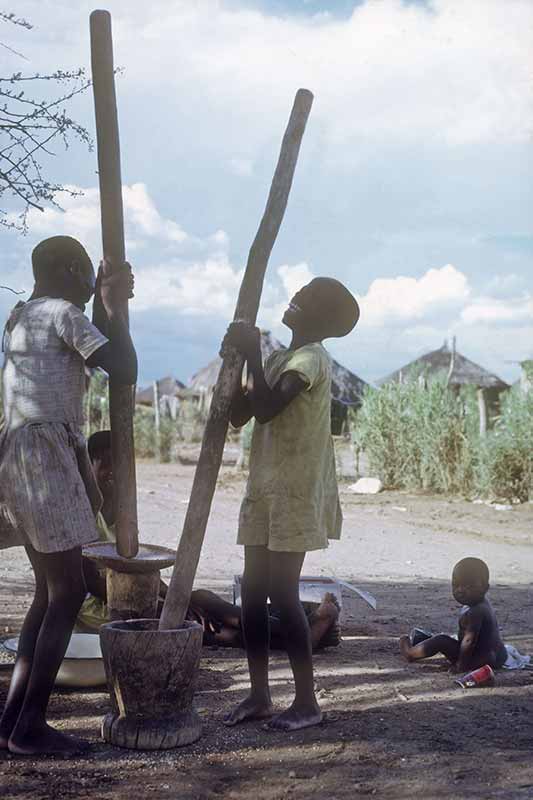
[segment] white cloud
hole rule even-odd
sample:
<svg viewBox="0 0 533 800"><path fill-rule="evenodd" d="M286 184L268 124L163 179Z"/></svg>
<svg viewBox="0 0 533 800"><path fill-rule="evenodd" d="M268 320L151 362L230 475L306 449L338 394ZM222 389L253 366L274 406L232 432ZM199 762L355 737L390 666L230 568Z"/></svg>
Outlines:
<svg viewBox="0 0 533 800"><path fill-rule="evenodd" d="M152 126L191 132L190 136L213 152L222 152L231 170L249 176L257 153L273 136L278 137L296 88L306 86L317 94L312 117L315 140L314 156L344 163L358 162L357 145L379 146L400 143L453 146L467 143L525 141L530 137L532 114L531 88L533 4L528 0L433 0L430 6L391 0L371 0L355 5L350 19L339 19L330 14L282 17L241 6L214 0L154 0L149 4L133 3L129 0L108 0L107 6L113 14L116 59L126 70L119 82L121 107L145 115L149 104ZM80 50L87 53L87 15L93 5L87 0L71 5L64 0L55 2L55 25L50 32L47 5L28 0L19 6L39 27L39 40L31 52L36 69L49 64L50 52L56 57L59 42L66 63L78 63Z"/></svg>
<svg viewBox="0 0 533 800"><path fill-rule="evenodd" d="M231 319L243 275L243 268L231 264L228 258L229 236L222 228L203 239L188 235L176 221L164 217L159 211L145 184L137 183L123 188L126 246L126 252L134 252L133 264L136 278L136 295L131 305L133 312L156 311L160 309L173 309L180 314ZM94 187L85 188L69 186L78 196L63 198L63 209L49 208L42 212L32 210L29 216L30 250L39 239L54 235L67 234L79 239L96 262L101 254L99 191ZM314 276L305 262L281 265L276 272L278 281L267 280L264 288L260 324L277 325L291 296ZM28 268L20 266L9 271L10 285L27 287L28 280L21 282L20 276L28 277Z"/></svg>
<svg viewBox="0 0 533 800"><path fill-rule="evenodd" d="M83 189L77 186L67 185L67 189L73 192L83 194L76 196L70 196L66 195L59 198L62 208L48 207L42 212L32 208L28 215L28 225L32 237L37 239L49 236L67 234L79 239L90 250L94 251L99 231L100 222L99 199L99 192L97 188L87 188Z"/></svg>
<svg viewBox="0 0 533 800"><path fill-rule="evenodd" d="M67 188L76 196L65 195L60 200L62 208L48 207L43 212L33 209L28 214L28 224L32 238L43 238L47 236L67 234L79 239L85 246L93 258L98 258L101 252L100 214L99 191L97 187L80 187L68 184ZM137 251L151 241L156 241L161 245L180 245L189 240L188 236L176 222L161 215L149 193L145 183L137 183L123 186L124 221L125 225L126 251ZM216 233L219 243L224 232Z"/></svg>
<svg viewBox="0 0 533 800"><path fill-rule="evenodd" d="M276 17L245 9L229 9L224 3L196 2L191 8L179 3L162 17L154 13L149 23L139 18L144 34L142 44L149 50L157 43L157 58L136 60L143 71L161 67L167 54L173 58L165 74L179 76L180 86L190 81L203 89L212 108L231 110L231 119L224 134L236 142L243 135L238 123L247 114L247 138L260 136L275 127L298 85L306 85L317 93L313 118L330 144L342 158L349 158L348 143L371 137L373 141L419 141L422 136L451 145L503 138L510 141L529 137L531 121L530 73L533 60L530 47L533 7L528 0L474 0L458 5L457 0L437 0L430 11L422 5L405 5L398 0L384 0L355 6L351 19ZM184 42L179 53L160 44L164 40Z"/></svg>
<svg viewBox="0 0 533 800"><path fill-rule="evenodd" d="M175 243L182 243L187 239L187 235L176 222L161 216L147 190L145 184L137 183L130 186L123 186L123 198L125 215L131 228L138 231L142 235L149 237L156 237L164 241Z"/></svg>
<svg viewBox="0 0 533 800"><path fill-rule="evenodd" d="M306 284L313 280L315 276L310 269L307 263L301 262L294 265L282 265L278 267L277 271L286 294L287 301L292 298L296 292Z"/></svg>
<svg viewBox="0 0 533 800"><path fill-rule="evenodd" d="M447 311L460 309L471 293L466 276L452 265L449 264L439 269L430 269L418 279L411 277L399 276L395 278L377 279L372 282L366 294L358 298L361 308L361 325L371 327L386 326L397 323L407 323Z"/></svg>
<svg viewBox="0 0 533 800"><path fill-rule="evenodd" d="M461 321L468 325L512 322L518 324L524 321L533 320L533 298L528 295L510 300L502 300L491 297L479 297L473 303L466 306L461 313Z"/></svg>
<svg viewBox="0 0 533 800"><path fill-rule="evenodd" d="M253 169L254 165L252 160L247 158L232 158L229 162L229 166L231 171L235 174L241 177L251 177L253 174Z"/></svg>
<svg viewBox="0 0 533 800"><path fill-rule="evenodd" d="M171 308L180 314L221 318L228 321L232 318L244 270L231 264L225 255L213 253L205 261L183 262L175 261L136 269L136 297L132 304L133 311L143 311ZM282 317L288 302L295 292L314 277L307 264L303 262L295 265L283 265L277 268L275 275L265 281L258 321L259 325L280 331Z"/></svg>
<svg viewBox="0 0 533 800"><path fill-rule="evenodd" d="M223 317L229 321L232 317L238 292L242 278L242 272L233 268L225 259L208 258L205 262L184 263L173 262L136 269L136 296L132 304L132 310L137 311L156 310L162 308L172 308L181 314L212 317Z"/></svg>
<svg viewBox="0 0 533 800"><path fill-rule="evenodd" d="M371 280L362 298L363 314L355 342L365 341L370 370L387 360L405 361L405 349L437 345L450 330L457 330L474 349L504 353L502 330L514 332L505 346L518 347L516 336L530 336L526 322L531 309L523 286L502 274L477 293L462 272L453 267L425 271L427 263L460 263L472 282L478 268L453 242L457 231L472 241L490 230L530 231L519 210L527 207L515 174L521 158L525 175L529 164L516 143L528 142L532 126L532 0L433 0L428 4L383 0L355 3L352 17L279 15L249 9L246 0L154 0L149 4L120 0L107 0L113 18L115 61L126 69L117 80L124 159L127 248L138 275L138 301L156 317L161 306L181 313L228 318L232 311L242 265L231 264L228 235L223 231L208 235L220 225L229 230L236 252L244 252L250 223L241 210L257 207L257 219L265 203L256 182L268 180L292 99L299 85L313 89L315 101L298 166L294 195L304 186L309 220L319 207L316 197L329 197L337 185L327 167L341 168L338 197L332 197L332 219L324 214L315 229L326 238L334 227L333 215L347 211L344 242L332 255L347 276L353 242L349 213L357 214L360 197L353 184L369 188L368 214L373 214L378 189L383 195L383 216L365 223L369 232L376 226L389 246L376 255L380 242L373 242L368 276L383 275L390 254L417 276ZM43 71L89 63L88 16L93 0L43 2L20 0L16 10L36 25L22 45L29 58L28 70ZM2 263L12 285L28 287L30 239L65 231L82 239L95 259L101 251L97 189L88 188L83 198L64 199L65 213L52 209L30 214L31 236L14 245L6 241ZM260 319L274 327L287 297L312 274L311 261L306 271L294 263L278 275L273 262L264 291ZM73 147L68 157L57 147L59 173L86 185L94 183L95 156ZM78 97L68 111L94 129L90 93ZM411 225L432 236L423 242L423 256L410 262ZM485 271L520 271L520 263L502 254ZM469 154L487 164L478 186L468 170ZM345 360L356 368L350 339L331 346L347 348ZM308 248L299 257L289 230L291 259L310 258ZM20 32L14 28L8 43L20 50ZM448 202L454 186L461 194L457 204ZM504 205L487 201L492 197L506 197ZM176 218L161 208L180 208ZM315 8L328 8L327 0L319 0ZM69 160L77 159L74 172L69 172ZM443 163L450 167L450 174L438 171ZM359 170L357 176L345 174L352 167ZM202 230L201 239L188 229Z"/></svg>
<svg viewBox="0 0 533 800"><path fill-rule="evenodd" d="M519 292L523 290L526 283L525 278L514 273L509 273L502 275L495 275L489 282L486 288L487 294L491 295L494 294L498 295L500 298L504 297L506 298L516 296Z"/></svg>

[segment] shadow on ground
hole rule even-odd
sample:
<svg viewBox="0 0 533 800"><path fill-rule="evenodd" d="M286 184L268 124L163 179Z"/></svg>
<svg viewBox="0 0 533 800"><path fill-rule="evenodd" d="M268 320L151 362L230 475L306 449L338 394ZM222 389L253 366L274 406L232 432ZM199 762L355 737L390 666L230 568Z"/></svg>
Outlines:
<svg viewBox="0 0 533 800"><path fill-rule="evenodd" d="M221 723L222 716L246 694L247 670L243 651L205 648L195 701L205 727L200 741L180 750L153 753L119 750L99 741L99 723L108 706L105 692L60 692L53 696L50 713L55 724L91 739L91 751L84 757L66 761L51 759L17 759L0 753L0 784L3 798L116 798L216 798L323 798L329 800L368 796L401 800L418 796L428 800L475 798L533 799L533 672L499 673L495 688L466 692L454 684L443 661L437 659L418 665L404 665L397 652L397 637L415 624L435 630L454 630L457 606L450 595L449 585L442 582L379 582L362 585L378 598L378 609L374 611L347 592L344 597L343 645L315 656L317 692L327 717L320 727L285 735L268 731L259 722L227 730ZM506 640L533 654L533 637L530 626L533 598L531 586L496 586L490 593ZM29 600L28 585L17 581L0 587L1 629L18 627ZM291 701L290 673L285 655L277 653L272 656L271 673L275 700L280 708ZM0 673L0 703L8 686L8 673Z"/></svg>

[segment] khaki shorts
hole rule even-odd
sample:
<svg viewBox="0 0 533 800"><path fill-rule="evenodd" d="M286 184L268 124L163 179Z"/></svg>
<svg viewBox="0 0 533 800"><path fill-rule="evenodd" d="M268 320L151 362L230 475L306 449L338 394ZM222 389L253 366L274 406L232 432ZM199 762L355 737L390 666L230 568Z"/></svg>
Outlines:
<svg viewBox="0 0 533 800"><path fill-rule="evenodd" d="M328 548L328 536L326 531L318 525L313 509L301 498L265 497L258 498L245 497L241 505L237 543L248 546L265 546L269 550L279 552L305 552Z"/></svg>

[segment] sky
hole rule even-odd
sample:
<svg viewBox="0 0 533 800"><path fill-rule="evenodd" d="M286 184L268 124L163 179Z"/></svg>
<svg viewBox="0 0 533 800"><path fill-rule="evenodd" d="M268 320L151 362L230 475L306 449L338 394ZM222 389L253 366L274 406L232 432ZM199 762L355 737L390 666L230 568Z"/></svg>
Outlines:
<svg viewBox="0 0 533 800"><path fill-rule="evenodd" d="M309 88L315 96L284 221L269 264L258 322L287 344L290 336L279 320L292 293L315 275L338 277L356 294L361 307L361 321L350 337L325 343L335 358L371 383L456 335L458 350L511 383L519 375L518 361L533 356L533 294L531 276L533 249L533 88L533 2L527 0L151 0L108 0L106 7L112 12L120 124L127 255L136 273L136 297L131 304L131 326L140 361L140 384L170 374L184 381L213 357L233 312L244 264L263 212L282 137L297 88ZM74 142L67 152L58 144L43 165L50 176L84 192L79 196L60 200L62 207L30 212L28 235L0 229L0 283L31 291L30 249L42 238L63 232L80 238L97 264L101 254L96 153ZM87 67L90 63L88 17L94 5L83 0L18 0L16 11L35 26L31 31L2 25L0 41L24 53L25 61L4 48L0 51L1 74ZM93 99L87 91L68 110L94 134ZM13 305L13 295L0 290L0 321Z"/></svg>

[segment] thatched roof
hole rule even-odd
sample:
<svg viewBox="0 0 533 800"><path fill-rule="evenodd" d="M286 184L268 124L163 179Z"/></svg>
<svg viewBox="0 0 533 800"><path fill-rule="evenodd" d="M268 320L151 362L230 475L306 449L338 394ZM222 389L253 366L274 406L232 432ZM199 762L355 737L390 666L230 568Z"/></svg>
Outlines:
<svg viewBox="0 0 533 800"><path fill-rule="evenodd" d="M332 384L332 398L345 405L359 405L366 382L334 360L332 364L333 379ZM188 385L188 389L194 392L211 392L217 380L222 361L218 356L192 377ZM264 360L274 351L285 347L268 331L261 331L261 348Z"/></svg>
<svg viewBox="0 0 533 800"><path fill-rule="evenodd" d="M481 388L502 391L508 389L509 385L495 375L489 372L479 365L471 361L455 350L450 349L446 341L443 346L422 356L378 381L377 386L392 382L397 382L421 375L431 377L440 374L448 375L453 359L453 368L449 380L450 386L472 385Z"/></svg>
<svg viewBox="0 0 533 800"><path fill-rule="evenodd" d="M157 381L160 397L167 396L173 397L178 396L185 386L182 382L170 376L167 376ZM154 397L153 384L143 389L138 390L136 394L136 403L143 405L153 405Z"/></svg>

